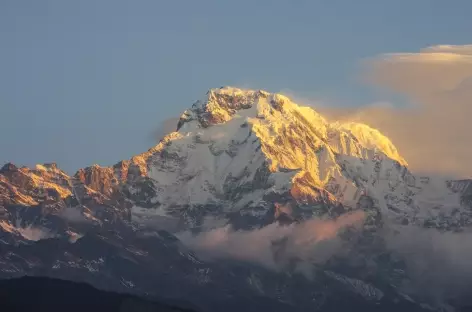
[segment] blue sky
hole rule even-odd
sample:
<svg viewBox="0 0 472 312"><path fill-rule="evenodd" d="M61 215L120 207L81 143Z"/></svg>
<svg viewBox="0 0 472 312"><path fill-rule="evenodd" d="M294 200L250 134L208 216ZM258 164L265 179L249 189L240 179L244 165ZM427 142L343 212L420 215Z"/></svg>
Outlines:
<svg viewBox="0 0 472 312"><path fill-rule="evenodd" d="M358 82L359 64L363 59L390 52L415 52L427 46L439 44L471 44L472 17L472 0L410 0L385 1L379 0L280 1L276 0L227 1L221 0L178 1L148 0L125 1L115 0L81 0L30 1L2 0L0 6L0 162L12 161L22 166L54 161L69 172L94 163L109 165L146 150L154 144L153 132L163 120L178 115L210 88L225 85L233 85L277 91L288 90L303 97L315 98L338 105L358 105L385 100L388 96Z"/></svg>

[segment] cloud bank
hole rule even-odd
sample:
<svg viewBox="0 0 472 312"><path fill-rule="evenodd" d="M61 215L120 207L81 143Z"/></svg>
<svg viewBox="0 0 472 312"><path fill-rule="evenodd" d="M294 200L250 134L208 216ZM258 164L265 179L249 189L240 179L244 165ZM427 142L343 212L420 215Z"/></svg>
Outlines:
<svg viewBox="0 0 472 312"><path fill-rule="evenodd" d="M361 232L350 232L350 240L341 239L341 234L347 229L361 230L366 214L360 210L342 215L334 220L313 219L283 227L275 222L262 228L246 231L234 231L229 226L195 234L186 231L176 235L184 245L195 251L198 256L206 261L227 260L234 260L252 263L279 272L290 268L303 274L308 278L313 278L312 264L323 265L335 256L339 256L348 261L356 261L356 258L351 259L351 250L357 246L353 234ZM382 239L385 251L391 252L394 259L403 261L408 278L400 286L403 292L439 305L451 299L472 304L472 300L469 300L469 290L472 286L472 232L441 232L435 229L428 229L415 226L405 226L390 224L376 233ZM373 250L367 252L375 252L375 245Z"/></svg>
<svg viewBox="0 0 472 312"><path fill-rule="evenodd" d="M471 145L472 123L469 119L472 114L472 45L455 46L440 45L426 48L417 53L395 53L382 55L366 62L363 80L375 86L387 89L406 96L410 103L407 107L398 108L391 105L374 105L353 109L320 107L320 112L326 114L329 119L351 120L365 123L379 130L389 137L409 164L411 169L418 172L465 177L472 177L472 143Z"/></svg>
<svg viewBox="0 0 472 312"><path fill-rule="evenodd" d="M228 227L223 227L193 235L188 232L177 235L184 244L197 252L200 257L210 260L223 259L231 259L249 262L264 266L271 269L278 270L284 268L291 260L296 259L300 261L319 264L326 262L330 257L343 251L343 241L337 236L341 231L349 227L356 227L362 225L365 215L364 211L356 211L351 213L347 213L334 220L311 219L298 224L293 224L289 226L281 226L275 222L262 228L249 231L235 231Z"/></svg>

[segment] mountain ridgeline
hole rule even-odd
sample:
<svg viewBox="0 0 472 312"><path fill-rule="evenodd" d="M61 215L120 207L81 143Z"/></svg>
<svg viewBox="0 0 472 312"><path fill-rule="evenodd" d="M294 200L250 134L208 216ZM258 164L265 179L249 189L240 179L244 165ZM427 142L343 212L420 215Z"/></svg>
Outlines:
<svg viewBox="0 0 472 312"><path fill-rule="evenodd" d="M261 91L224 87L209 90L205 98L196 102L182 114L174 132L166 134L157 145L143 153L109 167L94 165L69 176L54 163L38 165L34 168L20 167L10 163L0 168L0 277L7 278L35 275L88 283L103 290L189 302L200 311L229 311L271 309L278 311L333 311L352 306L371 311L405 310L418 311L461 307L467 304L467 295L450 287L443 289L439 279L433 292L425 291L416 275L395 235L404 229L460 233L470 228L472 186L469 180L449 180L414 175L391 141L377 130L364 124L331 122L309 107L299 106L283 95Z"/></svg>

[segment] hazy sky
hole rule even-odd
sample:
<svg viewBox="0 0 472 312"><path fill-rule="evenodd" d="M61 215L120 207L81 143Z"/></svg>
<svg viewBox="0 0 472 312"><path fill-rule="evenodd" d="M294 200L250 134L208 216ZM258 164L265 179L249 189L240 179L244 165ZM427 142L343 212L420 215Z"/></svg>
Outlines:
<svg viewBox="0 0 472 312"><path fill-rule="evenodd" d="M287 90L303 97L313 98L338 105L356 106L382 101L393 101L391 96L356 82L361 60L392 52L416 52L425 47L440 44L471 44L472 18L472 0L398 0L394 1L372 0L305 0L241 0L237 1L215 0L148 0L121 1L117 0L70 0L40 1L1 0L0 5L0 162L12 161L21 165L55 161L64 169L71 172L81 167L95 163L109 165L146 150L154 144L152 133L163 120L179 114L210 88L225 85L232 85L276 91Z"/></svg>

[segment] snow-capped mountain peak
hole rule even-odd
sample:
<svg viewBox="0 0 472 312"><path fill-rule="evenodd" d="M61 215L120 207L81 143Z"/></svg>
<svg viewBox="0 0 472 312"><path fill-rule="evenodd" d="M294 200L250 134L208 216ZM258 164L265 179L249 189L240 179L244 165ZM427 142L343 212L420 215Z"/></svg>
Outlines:
<svg viewBox="0 0 472 312"><path fill-rule="evenodd" d="M210 301L214 299L214 291L232 281L231 292L243 290L244 296L262 282L247 268L247 274L228 272L226 266L211 265L186 250L180 250L176 245L180 240L167 232L205 232L212 229L262 230L289 223L291 227L303 226L305 220L320 217L336 217L355 210L356 220L363 219L361 245L373 237L374 246L354 248L348 252L367 257L383 251L383 241L375 239L376 234L384 230L386 224L453 229L461 229L470 225L472 198L471 180L449 181L439 178L416 176L408 169L406 162L389 139L377 130L363 124L330 122L312 108L298 105L285 96L264 91L225 87L218 89L211 89L203 100L198 101L183 113L174 131L166 135L158 144L147 151L109 167L94 165L78 170L75 175L69 176L54 164L42 164L33 169L7 164L0 169L0 246L8 251L0 255L0 273L7 277L39 272L54 276L76 276L76 270L98 285L112 285L142 293L164 288L170 296L181 294L181 285L190 285L188 289L210 289ZM349 277L330 270L320 275L328 279L320 282L321 287L334 280L353 292L376 302L395 293L390 287L379 289L365 282L363 274L371 274L369 264L367 270ZM298 287L294 287L296 296L287 291L287 282L307 282L287 276L274 290L272 279L264 278L264 290L278 300L280 295L299 301ZM392 264L393 273L389 271L385 285L399 286L397 275L405 276ZM308 308L313 302L312 283L302 291ZM285 243L272 241L275 260ZM240 277L249 281L252 286L246 290ZM165 280L164 271L171 272L172 280ZM155 281L162 281L162 287L156 287ZM149 271L156 278L148 281Z"/></svg>
<svg viewBox="0 0 472 312"><path fill-rule="evenodd" d="M28 189L53 189L64 199L86 196L100 203L114 203L126 211L139 223L155 222L163 218L168 225L170 220L192 227L227 223L234 219L249 217L260 223L261 218L268 222L277 215L274 204L291 206L292 219L325 214L342 205L343 210L364 207L366 198L375 213L404 222L425 222L456 210L466 201L464 192L450 189L455 183L433 179L427 182L409 171L406 162L389 139L377 130L363 124L330 122L312 108L298 105L285 96L260 90L246 90L230 87L209 90L203 100L198 101L182 114L175 131L168 134L154 147L143 153L109 167L92 166L80 170L70 178L54 164L38 165L36 169L6 169L2 177L19 203L42 203L41 199ZM440 210L435 212L425 208L433 201ZM300 208L309 205L321 205L319 209L304 210ZM463 222L463 218L456 216L452 223ZM54 209L67 206L64 202ZM22 192L22 187L27 187L28 192Z"/></svg>
<svg viewBox="0 0 472 312"><path fill-rule="evenodd" d="M206 205L222 207L228 213L249 214L253 216L267 214L270 205L266 205L267 199L296 204L329 202L333 205L341 204L347 207L357 207L361 197L368 194L376 199L380 210L388 212L390 203L385 201L385 192L392 192L392 185L396 185L395 192L411 193L410 186L414 184L414 178L408 170L406 162L389 139L376 130L364 124L329 122L311 107L299 106L284 95L258 90L246 90L230 87L209 90L205 99L196 102L181 116L176 131L168 135L148 154L148 175L159 190L153 199L153 203L160 203L153 208L134 206L133 215L138 218L143 217L175 215L175 206L201 207ZM187 208L186 215L200 214L199 209ZM399 214L412 214L415 209L410 207ZM220 210L215 215L221 216Z"/></svg>
<svg viewBox="0 0 472 312"><path fill-rule="evenodd" d="M406 165L406 161L401 157L392 142L378 131L364 124L356 123L342 123L336 122L330 123L312 108L300 106L293 102L286 96L279 94L274 94L261 90L246 90L230 87L209 90L206 99L198 101L190 109L185 111L179 122L178 129L181 133L194 131L199 128L206 128L212 125L225 123L233 119L239 119L252 125L261 139L267 141L273 132L282 131L288 125L299 124L299 130L307 132L307 136L316 136L317 141L327 142L330 138L330 146L338 153L359 157L358 150L349 148L349 140L355 140L361 147L372 150L376 150L397 161L402 165ZM297 135L296 131L292 131L291 135Z"/></svg>

